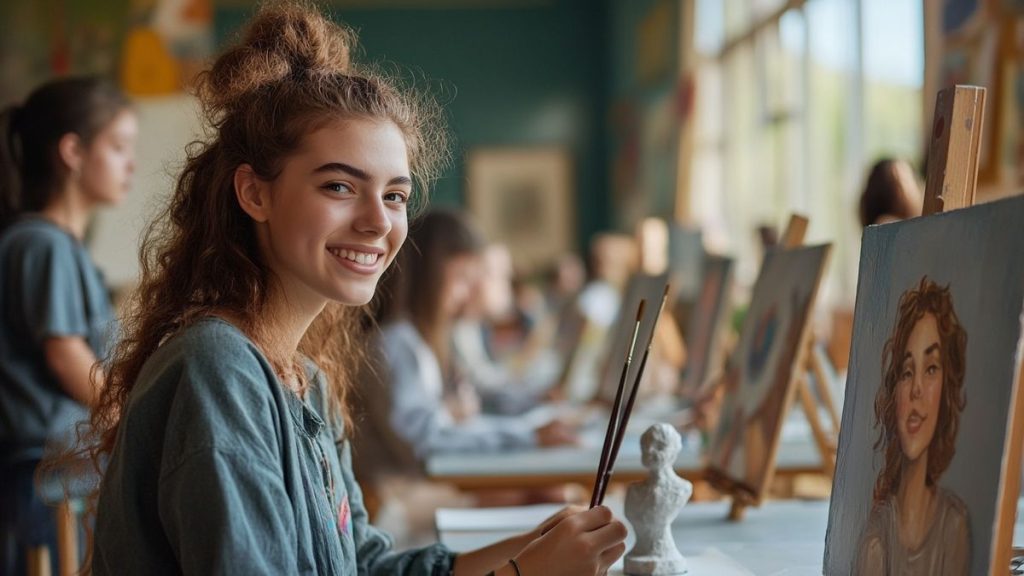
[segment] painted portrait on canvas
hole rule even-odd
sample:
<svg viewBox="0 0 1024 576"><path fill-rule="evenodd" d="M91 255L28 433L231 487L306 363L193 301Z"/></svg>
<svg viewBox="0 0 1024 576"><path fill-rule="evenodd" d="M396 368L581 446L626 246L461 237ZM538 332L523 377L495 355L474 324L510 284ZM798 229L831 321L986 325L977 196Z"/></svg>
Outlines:
<svg viewBox="0 0 1024 576"><path fill-rule="evenodd" d="M824 558L825 575L942 576L1006 573L1016 509L1019 465L1010 465L1019 454L1019 436L1011 427L1020 369L1021 318L1024 305L1024 196L931 216L867 228L863 238L850 360Z"/></svg>
<svg viewBox="0 0 1024 576"><path fill-rule="evenodd" d="M732 283L733 259L721 256L705 255L700 290L693 312L690 316L685 335L688 348L687 360L680 388L680 395L686 398L693 398L703 391L706 384L721 374L724 355L723 336L731 309L730 302Z"/></svg>
<svg viewBox="0 0 1024 576"><path fill-rule="evenodd" d="M875 397L874 407L878 437L874 447L881 452L884 464L875 482L872 507L859 547L855 572L859 574L940 574L945 568L957 574L967 574L971 548L968 512L963 500L954 492L937 483L955 456L960 415L966 404L963 391L966 357L967 334L957 317L949 289L923 277L918 284L901 295L893 331L883 350L882 365L882 383Z"/></svg>
<svg viewBox="0 0 1024 576"><path fill-rule="evenodd" d="M756 502L760 499L773 471L773 461L785 413L814 301L830 249L829 245L770 251L766 256L753 290L751 303L746 314L738 343L723 376L724 396L718 423L712 435L708 456L713 474L745 489Z"/></svg>

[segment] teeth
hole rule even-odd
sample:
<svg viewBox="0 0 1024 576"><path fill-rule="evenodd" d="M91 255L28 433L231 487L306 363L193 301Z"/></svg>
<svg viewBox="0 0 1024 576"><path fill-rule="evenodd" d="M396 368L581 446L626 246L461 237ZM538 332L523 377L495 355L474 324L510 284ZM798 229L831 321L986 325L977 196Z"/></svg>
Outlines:
<svg viewBox="0 0 1024 576"><path fill-rule="evenodd" d="M379 254L373 253L364 253L346 249L328 248L329 251L336 256L364 265L371 265L376 263L379 257Z"/></svg>

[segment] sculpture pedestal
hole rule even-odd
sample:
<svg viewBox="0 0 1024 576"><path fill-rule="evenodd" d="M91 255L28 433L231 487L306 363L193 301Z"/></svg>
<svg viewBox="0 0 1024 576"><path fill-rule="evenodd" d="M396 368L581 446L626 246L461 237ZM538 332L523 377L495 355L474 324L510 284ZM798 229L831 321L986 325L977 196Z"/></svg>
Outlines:
<svg viewBox="0 0 1024 576"><path fill-rule="evenodd" d="M624 560L624 574L631 576L658 576L683 575L688 573L688 565L687 560L676 552L677 558L670 558L650 556L633 556L627 555Z"/></svg>

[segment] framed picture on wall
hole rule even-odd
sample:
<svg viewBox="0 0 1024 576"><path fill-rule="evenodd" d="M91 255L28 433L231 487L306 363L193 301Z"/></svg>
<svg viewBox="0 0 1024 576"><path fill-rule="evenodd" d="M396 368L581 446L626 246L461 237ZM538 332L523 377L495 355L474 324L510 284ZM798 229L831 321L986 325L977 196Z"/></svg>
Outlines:
<svg viewBox="0 0 1024 576"><path fill-rule="evenodd" d="M575 231L575 190L570 153L562 147L516 147L512 148L476 148L466 154L467 188L466 199L469 209L489 240L506 244L512 253L517 270L533 272L551 263L560 255L573 250Z"/></svg>

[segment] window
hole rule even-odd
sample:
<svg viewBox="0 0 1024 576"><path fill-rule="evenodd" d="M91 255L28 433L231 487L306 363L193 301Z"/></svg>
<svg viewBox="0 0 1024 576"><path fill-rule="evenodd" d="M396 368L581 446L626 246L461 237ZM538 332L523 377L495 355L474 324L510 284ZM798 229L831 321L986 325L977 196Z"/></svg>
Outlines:
<svg viewBox="0 0 1024 576"><path fill-rule="evenodd" d="M690 188L691 211L703 227L710 250L728 252L738 257L737 280L749 286L756 276L761 256L755 229L763 223L781 227L790 212L802 212L812 219L807 242L833 241L834 251L822 294L830 303L852 305L855 294L861 230L855 214L859 193L869 165L880 156L899 156L918 162L922 144L923 24L922 0L807 0L803 2L772 0L698 0L696 10L697 102Z"/></svg>

